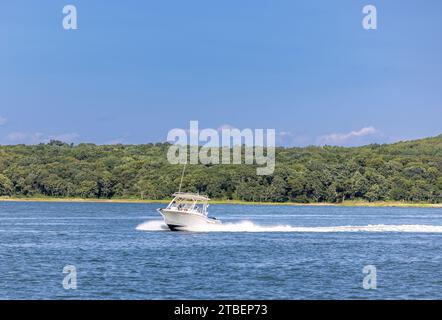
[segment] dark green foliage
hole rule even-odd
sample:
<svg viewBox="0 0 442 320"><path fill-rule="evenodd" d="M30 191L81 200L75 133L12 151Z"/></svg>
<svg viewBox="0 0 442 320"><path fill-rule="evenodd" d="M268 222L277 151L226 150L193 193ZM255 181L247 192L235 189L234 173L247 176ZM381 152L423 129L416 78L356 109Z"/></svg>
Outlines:
<svg viewBox="0 0 442 320"><path fill-rule="evenodd" d="M332 147L276 148L276 170L272 176L256 176L256 166L246 165L189 165L183 183L183 191L206 193L214 199L229 199L249 201L298 202L341 202L345 200L389 201L442 202L442 136L438 137L388 145L372 145L355 148ZM51 141L50 143L31 146L0 146L0 196L46 196L63 197L167 199L178 188L182 166L169 164L166 157L169 144L125 145L99 146L92 144L69 145L58 141Z"/></svg>

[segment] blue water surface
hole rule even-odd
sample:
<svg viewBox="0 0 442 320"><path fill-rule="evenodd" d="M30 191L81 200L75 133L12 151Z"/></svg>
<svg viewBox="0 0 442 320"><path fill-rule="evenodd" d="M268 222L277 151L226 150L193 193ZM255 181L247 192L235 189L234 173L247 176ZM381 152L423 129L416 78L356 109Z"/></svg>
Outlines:
<svg viewBox="0 0 442 320"><path fill-rule="evenodd" d="M161 228L159 214L154 210L162 204L69 203L0 202L0 299L442 299L442 208L385 208L347 207L211 205L210 214L222 220L227 226L225 230L213 232L171 232ZM68 265L75 266L77 273L77 289L64 290L62 282L65 276L62 269ZM376 267L376 289L367 290L362 287L365 275L362 270L368 264Z"/></svg>

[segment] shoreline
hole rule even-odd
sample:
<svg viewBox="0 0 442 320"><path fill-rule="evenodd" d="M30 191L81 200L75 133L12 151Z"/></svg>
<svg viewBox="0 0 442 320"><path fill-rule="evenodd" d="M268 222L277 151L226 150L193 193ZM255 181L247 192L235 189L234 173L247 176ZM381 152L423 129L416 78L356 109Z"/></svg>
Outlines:
<svg viewBox="0 0 442 320"><path fill-rule="evenodd" d="M273 206L324 206L347 207L408 207L431 208L442 208L442 203L435 204L427 203L415 203L392 201L373 202L357 201L345 201L342 203L300 203L286 202L278 203L272 202L252 202L236 200L218 200L214 199L209 202L213 204L250 205ZM54 198L38 197L32 198L0 197L0 202L33 202L78 203L122 203L131 204L138 203L136 204L163 203L168 203L172 200L156 200L148 199L144 200L138 199L98 199L76 198Z"/></svg>

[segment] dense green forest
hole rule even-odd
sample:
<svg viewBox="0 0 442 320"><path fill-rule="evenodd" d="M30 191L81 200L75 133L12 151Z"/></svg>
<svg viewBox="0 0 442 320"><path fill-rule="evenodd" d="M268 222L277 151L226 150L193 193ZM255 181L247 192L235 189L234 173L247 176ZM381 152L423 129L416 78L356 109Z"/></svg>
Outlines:
<svg viewBox="0 0 442 320"><path fill-rule="evenodd" d="M375 144L356 148L333 147L276 148L276 170L272 176L256 176L256 167L249 165L188 165L182 190L204 193L215 199L229 199L249 201L296 202L338 202L355 199L371 201L404 201L442 203L442 135L434 138L383 145ZM182 166L169 164L166 157L169 144L165 143L138 145L121 145L67 144L53 140L49 144L0 146L0 196L36 197L41 196L94 198L125 198L166 199L177 190L181 176Z"/></svg>

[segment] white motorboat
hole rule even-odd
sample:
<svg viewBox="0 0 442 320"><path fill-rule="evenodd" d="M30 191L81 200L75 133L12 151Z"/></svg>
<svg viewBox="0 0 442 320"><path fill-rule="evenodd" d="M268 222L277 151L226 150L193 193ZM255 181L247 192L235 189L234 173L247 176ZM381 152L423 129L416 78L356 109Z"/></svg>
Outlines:
<svg viewBox="0 0 442 320"><path fill-rule="evenodd" d="M208 216L209 198L198 194L177 192L177 193L173 194L173 199L166 208L158 209L157 210L162 216L166 225L173 231L193 231L204 230L211 226L221 224L221 221Z"/></svg>

